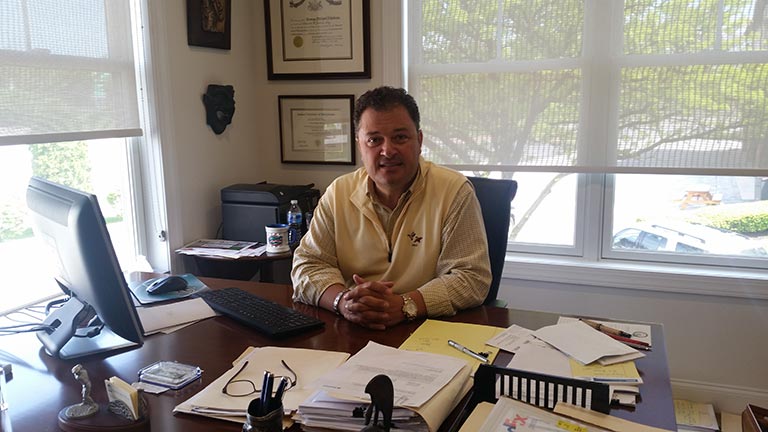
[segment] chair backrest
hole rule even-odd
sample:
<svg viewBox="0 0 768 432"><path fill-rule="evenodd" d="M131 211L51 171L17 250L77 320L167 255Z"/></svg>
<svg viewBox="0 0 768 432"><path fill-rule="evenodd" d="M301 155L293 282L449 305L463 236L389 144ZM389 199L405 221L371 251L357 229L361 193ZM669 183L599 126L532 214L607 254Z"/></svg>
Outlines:
<svg viewBox="0 0 768 432"><path fill-rule="evenodd" d="M489 292L483 304L491 304L495 302L497 296L506 254L507 242L511 216L511 202L516 195L517 185L516 180L494 179L475 177L467 177L474 186L475 192L481 207L489 249L489 255L492 274L492 280Z"/></svg>

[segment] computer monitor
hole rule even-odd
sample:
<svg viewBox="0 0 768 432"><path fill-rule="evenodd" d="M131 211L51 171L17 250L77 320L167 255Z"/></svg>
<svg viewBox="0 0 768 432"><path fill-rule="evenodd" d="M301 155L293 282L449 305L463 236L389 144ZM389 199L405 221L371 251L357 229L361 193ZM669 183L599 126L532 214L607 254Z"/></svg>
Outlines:
<svg viewBox="0 0 768 432"><path fill-rule="evenodd" d="M51 356L67 359L123 348L141 346L143 342L143 329L131 297L129 289L120 267L101 211L96 196L32 176L29 182L27 192L27 204L29 208L35 234L41 241L42 246L51 253L57 266L56 280L69 297L63 305L49 313L43 322L47 329L37 332L37 337Z"/></svg>

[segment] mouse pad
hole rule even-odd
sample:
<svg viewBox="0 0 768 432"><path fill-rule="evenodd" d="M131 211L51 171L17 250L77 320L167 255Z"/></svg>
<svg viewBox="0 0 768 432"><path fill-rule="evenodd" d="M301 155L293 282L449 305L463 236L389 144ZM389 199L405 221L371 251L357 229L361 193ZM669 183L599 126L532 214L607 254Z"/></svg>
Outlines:
<svg viewBox="0 0 768 432"><path fill-rule="evenodd" d="M139 303L143 305L158 302L183 298L187 297L208 287L194 275L187 273L179 276L186 280L188 285L186 289L167 293L154 295L147 293L147 288L156 280L161 278L155 278L144 281L140 283L131 284L130 288L134 296Z"/></svg>

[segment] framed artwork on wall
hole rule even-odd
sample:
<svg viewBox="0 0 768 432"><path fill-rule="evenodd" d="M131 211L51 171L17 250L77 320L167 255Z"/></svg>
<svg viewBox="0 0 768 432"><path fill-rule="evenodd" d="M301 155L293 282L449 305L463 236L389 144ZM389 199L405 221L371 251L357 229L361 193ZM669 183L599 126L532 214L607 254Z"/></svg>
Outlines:
<svg viewBox="0 0 768 432"><path fill-rule="evenodd" d="M352 124L352 113L355 95L310 95L308 96L278 96L278 105L280 130L281 162L286 163L300 163L350 165L356 164Z"/></svg>
<svg viewBox="0 0 768 432"><path fill-rule="evenodd" d="M370 78L370 0L264 0L267 49L268 80Z"/></svg>
<svg viewBox="0 0 768 432"><path fill-rule="evenodd" d="M188 45L230 50L231 45L231 0L187 0L187 17Z"/></svg>

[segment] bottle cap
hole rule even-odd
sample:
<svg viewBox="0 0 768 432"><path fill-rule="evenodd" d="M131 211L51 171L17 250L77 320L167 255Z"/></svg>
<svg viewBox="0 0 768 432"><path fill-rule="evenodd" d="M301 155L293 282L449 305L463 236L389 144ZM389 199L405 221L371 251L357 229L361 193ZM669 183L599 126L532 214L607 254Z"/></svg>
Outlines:
<svg viewBox="0 0 768 432"><path fill-rule="evenodd" d="M297 204L298 202L298 200L291 200L290 203L293 204Z"/></svg>

